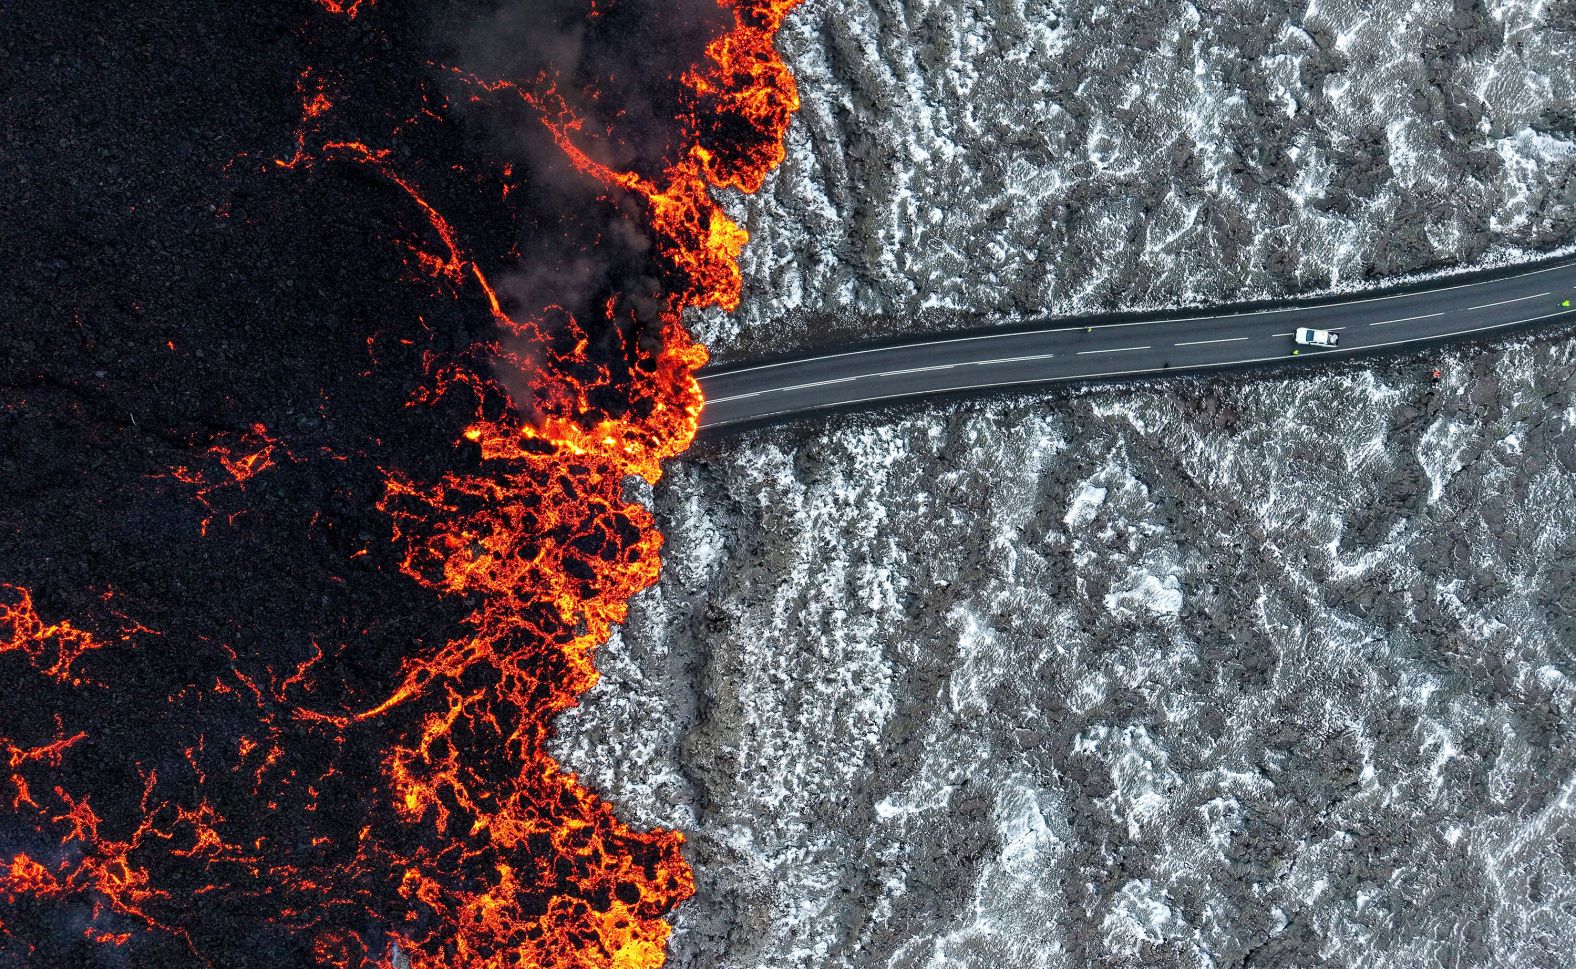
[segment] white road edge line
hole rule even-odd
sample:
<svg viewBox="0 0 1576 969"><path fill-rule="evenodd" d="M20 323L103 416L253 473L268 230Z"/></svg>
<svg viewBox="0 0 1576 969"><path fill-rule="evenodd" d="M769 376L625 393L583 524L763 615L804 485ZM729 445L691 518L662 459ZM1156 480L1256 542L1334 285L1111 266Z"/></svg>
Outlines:
<svg viewBox="0 0 1576 969"><path fill-rule="evenodd" d="M1157 373L1181 374L1212 368L1287 360L1286 354L1276 356L1253 358L1196 365L1175 371L1167 371L1162 368L1145 368L1133 370L1004 381L942 391L947 394L962 391L1072 381ZM1337 355L1359 349L1366 351L1411 343L1432 341L1530 323L1561 316L1576 314L1576 309L1565 309L1557 312L1530 318L1441 334L1405 339L1344 350L1334 349L1317 353L1312 356ZM883 400L895 400L937 393L933 390L921 390L889 395L880 395L852 400L834 401L805 408L805 412ZM734 421L726 421L706 426L716 428L746 421L754 421L796 411L788 410L754 415ZM707 404L739 398L724 398Z"/></svg>
<svg viewBox="0 0 1576 969"><path fill-rule="evenodd" d="M1236 337L1234 338L1228 338L1209 340L1182 342L1174 343L1173 346L1190 346L1245 341L1250 337Z"/></svg>
<svg viewBox="0 0 1576 969"><path fill-rule="evenodd" d="M1079 351L1076 355L1088 355L1130 351L1147 350L1152 348L1148 346L1139 346L1137 347L1124 347L1107 349L1083 351Z"/></svg>
<svg viewBox="0 0 1576 969"><path fill-rule="evenodd" d="M1372 322L1367 325L1376 326L1406 322L1437 317L1445 315L1443 311L1435 313L1390 320Z"/></svg>

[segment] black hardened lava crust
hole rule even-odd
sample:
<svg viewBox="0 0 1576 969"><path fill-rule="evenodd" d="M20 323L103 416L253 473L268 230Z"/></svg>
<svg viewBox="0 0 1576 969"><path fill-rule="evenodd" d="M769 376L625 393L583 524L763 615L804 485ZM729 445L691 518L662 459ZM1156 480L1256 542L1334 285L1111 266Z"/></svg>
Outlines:
<svg viewBox="0 0 1576 969"><path fill-rule="evenodd" d="M7 6L0 41L0 450L0 596L28 589L44 622L68 621L104 643L75 664L82 687L42 678L20 653L0 654L0 736L44 744L65 724L95 723L64 763L63 786L90 799L109 839L140 815L149 775L157 774L161 801L252 806L231 828L279 841L303 814L299 804L256 803L246 774L200 776L204 753L267 740L273 701L252 689L325 649L319 694L352 709L388 693L404 656L456 636L464 604L426 593L401 573L388 518L376 509L389 467L422 481L475 461L460 433L470 415L463 406L408 406L429 354L451 353L485 336L491 317L475 294L438 293L414 271L406 244L434 247L430 226L406 194L362 168L331 160L287 170L302 116L302 76L331 77L336 131L385 140L401 166L495 266L529 258L530 232L593 237L598 228L573 211L534 217L530 190L503 206L491 180L508 124L468 122L461 110L389 137L405 118L442 98L443 33L498 6L378 3L353 20L306 0L241 4L164 0L102 5L24 0ZM401 918L397 884L366 884L363 897L327 901L308 933L234 892L208 892L200 865L158 871L160 907L194 943L110 911L93 922L131 937L111 946L89 939L90 902L0 895L0 963L9 966L188 966L195 950L225 969L321 964L323 928L363 933ZM316 829L294 837L295 862L320 868L351 860L359 827L383 808L368 783L384 750L372 731L340 741L296 737L284 752L300 779L271 796L313 800ZM174 469L216 469L211 448L251 434L280 442L267 473L211 493L206 508ZM44 839L25 822L1 816L0 854L58 862L83 848ZM643 45L669 59L694 55L685 45ZM571 192L545 178L538 192ZM630 85L658 98L662 85Z"/></svg>
<svg viewBox="0 0 1576 969"><path fill-rule="evenodd" d="M39 614L110 638L130 620L156 633L82 659L82 673L107 685L90 691L50 685L15 655L0 658L6 735L48 738L51 718L102 722L67 762L101 817L133 817L149 770L168 784L189 771L181 751L193 743L233 747L258 719L250 699L211 692L231 665L225 648L276 664L301 661L314 642L356 637L345 679L371 695L388 684L404 651L452 634L456 608L415 590L399 571L374 504L382 486L380 463L428 471L452 458L456 414L404 406L422 349L462 336L486 320L472 305L423 299L386 237L418 227L398 194L348 168L302 173L268 169L267 160L288 155L301 108L295 86L301 66L325 59L387 74L391 88L415 78L386 35L358 25L311 26L313 4L156 2L104 4L30 2L9 7L0 47L4 280L0 298L0 582L31 588ZM123 949L86 940L87 906L21 902L4 908L0 961L33 966L188 965L193 955L177 937L151 932ZM206 538L199 524L209 514L169 471L200 463L211 444L261 423L298 456L222 497ZM211 928L201 942L217 964L234 967L311 965L288 929L212 908L195 884L172 886ZM0 850L55 856L61 846L17 843L25 834L0 827ZM349 772L325 802L363 797ZM171 704L182 691L211 691L207 700ZM296 750L305 770L326 751ZM344 913L358 929L365 914Z"/></svg>

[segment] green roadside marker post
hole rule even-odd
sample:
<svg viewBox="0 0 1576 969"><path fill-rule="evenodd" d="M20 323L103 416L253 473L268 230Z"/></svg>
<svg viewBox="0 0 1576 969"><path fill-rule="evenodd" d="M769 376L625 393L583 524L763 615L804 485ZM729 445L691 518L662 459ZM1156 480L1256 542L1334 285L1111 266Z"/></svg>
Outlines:
<svg viewBox="0 0 1576 969"><path fill-rule="evenodd" d="M1293 355L1300 355L1300 349L1294 349L1292 352Z"/></svg>
<svg viewBox="0 0 1576 969"><path fill-rule="evenodd" d="M1572 305L1572 301L1568 299L1561 301L1561 308L1570 308Z"/></svg>

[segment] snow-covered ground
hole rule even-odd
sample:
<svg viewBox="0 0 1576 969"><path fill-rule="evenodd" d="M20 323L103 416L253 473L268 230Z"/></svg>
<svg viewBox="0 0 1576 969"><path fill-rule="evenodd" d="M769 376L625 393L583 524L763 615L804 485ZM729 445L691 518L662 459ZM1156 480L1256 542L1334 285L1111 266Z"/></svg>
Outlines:
<svg viewBox="0 0 1576 969"><path fill-rule="evenodd" d="M709 314L697 329L725 358L857 335L1092 309L1167 305L1368 284L1378 278L1501 259L1570 243L1576 228L1576 7L1557 0L1228 0L1214 3L1152 0L805 0L780 41L805 93L784 166L761 196L734 202L753 239L744 257L750 294L738 315Z"/></svg>
<svg viewBox="0 0 1576 969"><path fill-rule="evenodd" d="M1448 377L1432 389L1418 360L1297 379L1190 381L947 407L883 420L842 418L823 431L776 432L710 450L676 467L657 499L670 538L666 576L601 662L607 677L563 724L567 758L612 792L627 815L689 830L703 894L682 912L674 964L687 967L894 966L1563 966L1576 945L1576 596L1576 342L1525 339L1504 352L1441 354Z"/></svg>
<svg viewBox="0 0 1576 969"><path fill-rule="evenodd" d="M1576 343L1570 331L1290 376L1181 379L845 417L701 445L651 496L668 536L665 573L600 659L605 679L560 724L560 753L637 823L677 825L689 834L701 895L679 911L671 964L686 969L805 967L1566 967L1576 942ZM785 169L761 197L735 201L752 233L745 306L736 318L704 320L706 336L729 355L879 330L1061 311L1238 298L1495 260L1572 241L1576 8L1567 2L1029 3L1018 0L806 0L784 41L807 98Z"/></svg>

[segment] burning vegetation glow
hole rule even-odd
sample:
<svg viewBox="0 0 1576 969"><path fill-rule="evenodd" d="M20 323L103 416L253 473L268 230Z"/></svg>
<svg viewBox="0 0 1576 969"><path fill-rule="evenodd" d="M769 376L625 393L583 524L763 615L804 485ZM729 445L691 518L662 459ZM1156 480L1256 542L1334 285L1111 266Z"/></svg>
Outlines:
<svg viewBox="0 0 1576 969"><path fill-rule="evenodd" d="M737 258L748 236L711 199L716 187L754 191L783 157L783 135L798 101L792 77L772 45L793 0L718 0L730 22L681 76L680 137L649 170L619 167L610 126L592 124L552 74L500 79L439 67L464 92L453 101L471 108L504 101L527 113L609 209L647 240L646 292L597 292L594 318L580 305L522 306L505 272L489 269L404 165L393 132L355 137L328 125L339 108L329 71L301 74L302 123L289 154L266 164L285 178L326 165L350 165L406 196L426 231L406 240L409 268L455 301L481 300L493 323L490 337L443 353L429 351L407 407L458 407L467 412L454 464L433 475L384 467L381 501L400 571L413 587L451 603L462 633L410 651L382 694L370 699L338 682L359 669L344 647L318 643L290 664L259 664L215 635L207 645L226 660L165 698L171 718L228 710L225 732L196 732L185 748L137 759L138 790L118 795L70 787L61 768L83 752L136 741L114 725L116 691L145 688L111 676L169 643L129 615L91 631L40 613L28 587L0 585L0 658L63 691L94 691L95 703L52 715L53 728L0 738L7 767L0 807L7 815L0 865L0 954L45 966L50 944L28 928L50 922L139 966L142 939L174 939L195 965L213 965L211 925L257 922L260 940L288 934L323 968L654 967L665 962L669 911L695 891L677 831L634 831L547 752L550 723L597 680L592 653L626 617L630 597L658 579L661 537L648 510L625 494L631 475L652 483L693 438L702 401L694 374L707 357L683 327L686 310L737 306L741 282ZM203 507L204 536L245 514L249 488L310 454L277 428L256 422L166 474ZM327 12L365 24L377 9L371 0L318 1ZM455 106L435 99L421 113L442 123ZM512 166L503 164L500 197L510 196Z"/></svg>

